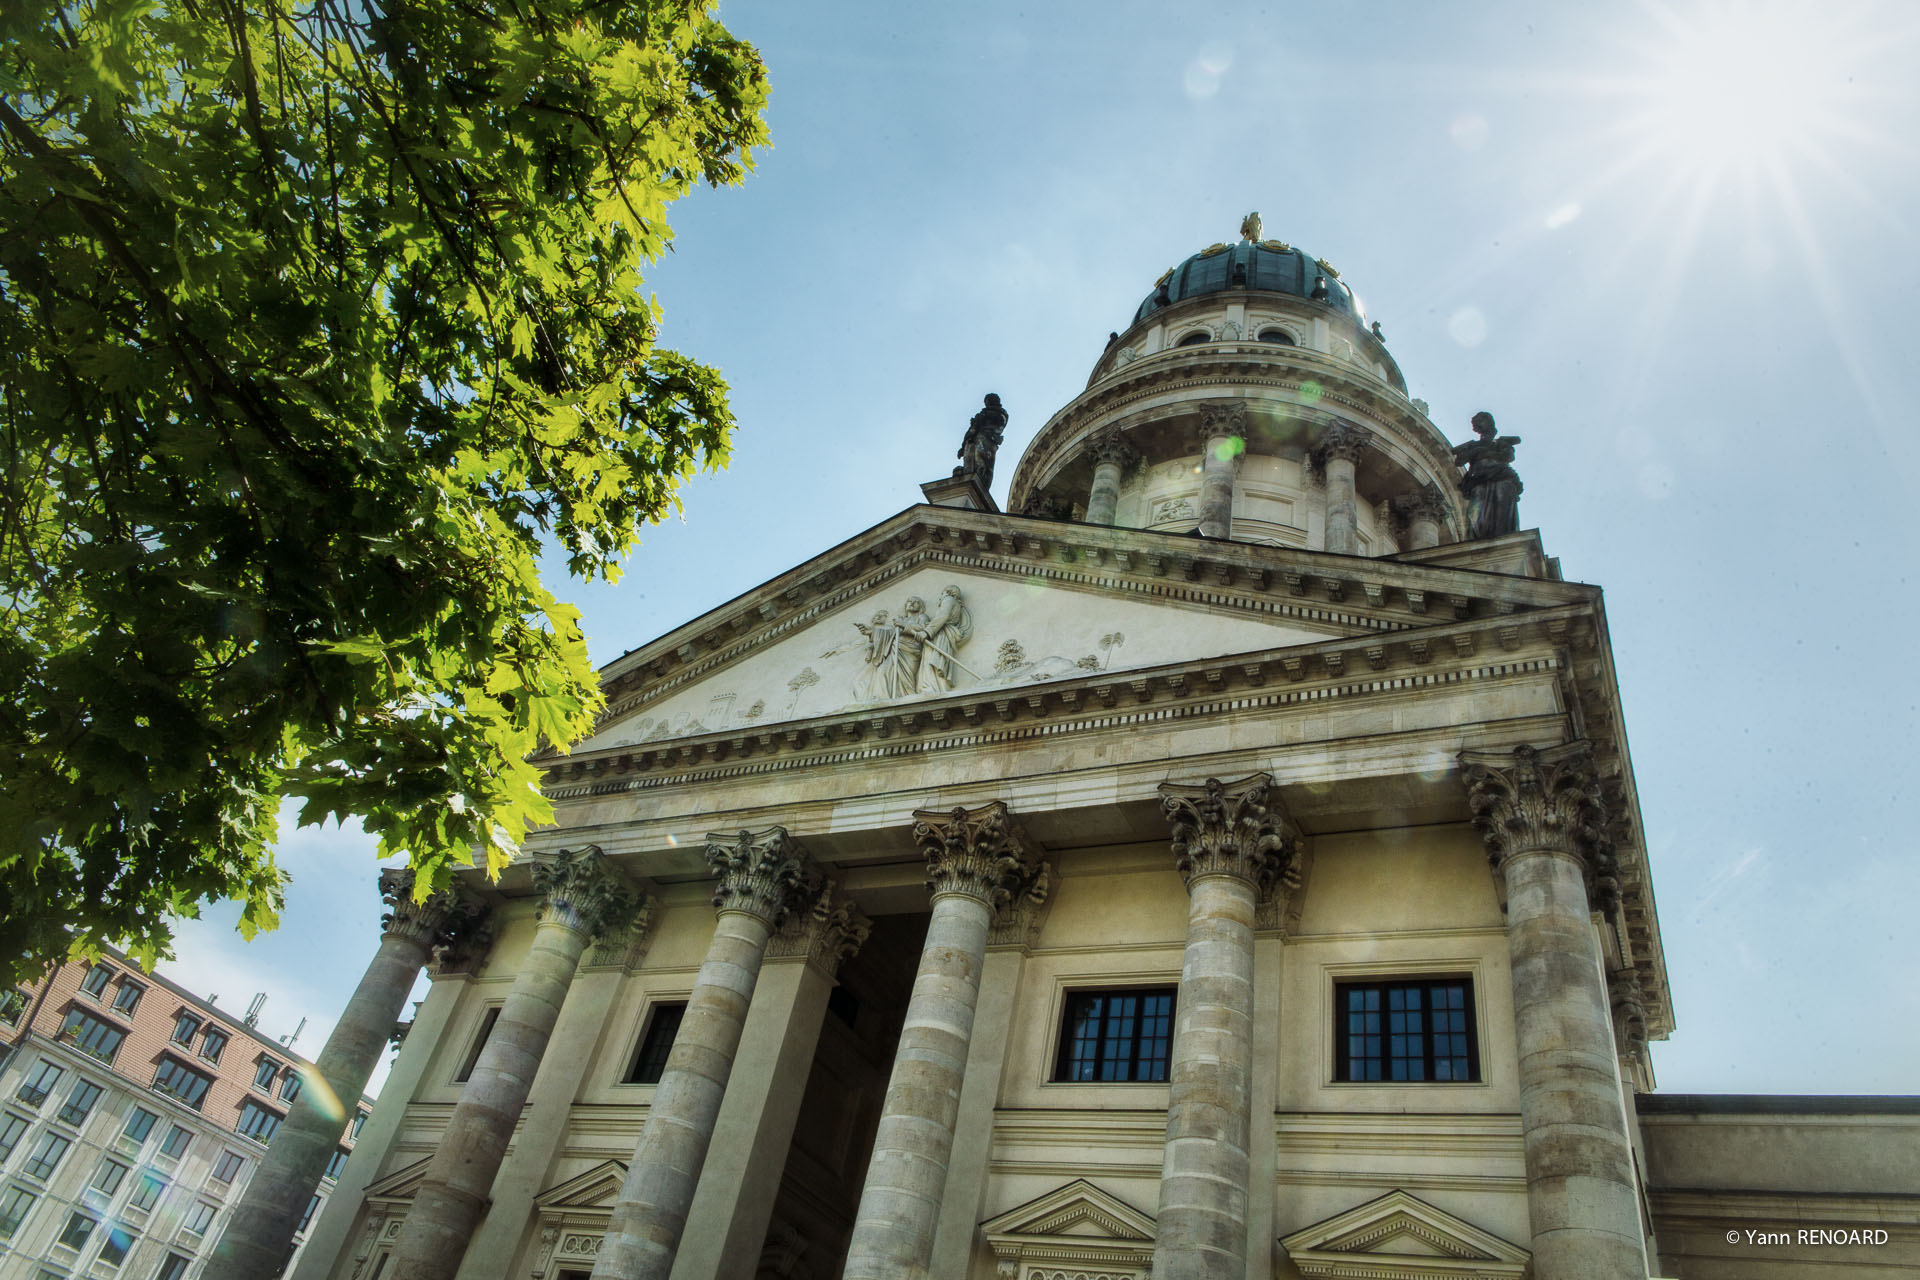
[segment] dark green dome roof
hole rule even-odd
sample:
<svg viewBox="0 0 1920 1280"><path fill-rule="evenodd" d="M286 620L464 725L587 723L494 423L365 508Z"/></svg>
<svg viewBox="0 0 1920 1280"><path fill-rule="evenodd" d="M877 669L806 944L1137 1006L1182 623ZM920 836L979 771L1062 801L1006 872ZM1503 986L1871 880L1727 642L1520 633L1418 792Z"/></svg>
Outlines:
<svg viewBox="0 0 1920 1280"><path fill-rule="evenodd" d="M1359 313L1351 291L1330 268L1299 250L1276 240L1242 241L1232 245L1215 245L1183 261L1165 276L1137 310L1135 324L1155 311L1188 298L1240 288L1289 294L1314 300L1357 318ZM1324 278L1325 298L1314 298L1316 282Z"/></svg>

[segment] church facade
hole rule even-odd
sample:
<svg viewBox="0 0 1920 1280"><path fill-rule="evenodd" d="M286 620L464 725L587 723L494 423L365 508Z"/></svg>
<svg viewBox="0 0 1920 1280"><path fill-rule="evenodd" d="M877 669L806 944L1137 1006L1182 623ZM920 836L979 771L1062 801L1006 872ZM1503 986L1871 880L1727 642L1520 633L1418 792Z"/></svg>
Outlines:
<svg viewBox="0 0 1920 1280"><path fill-rule="evenodd" d="M1006 512L989 493L1006 412L991 396L971 423L955 474L924 486L926 500L605 667L608 709L593 738L543 764L559 820L498 883L463 889L462 913L486 924L443 956L359 1148L310 1237L296 1280L761 1280L1122 1280L1242 1277L1741 1277L1914 1267L1919 1113L1910 1105L1656 1095L1647 1048L1675 1024L1601 591L1564 578L1536 532L1519 529L1514 446L1487 417L1460 447L1436 428L1332 266L1262 234L1257 219L1164 276L1013 469ZM1842 1234L1769 1246L1736 1238L1781 1227Z"/></svg>

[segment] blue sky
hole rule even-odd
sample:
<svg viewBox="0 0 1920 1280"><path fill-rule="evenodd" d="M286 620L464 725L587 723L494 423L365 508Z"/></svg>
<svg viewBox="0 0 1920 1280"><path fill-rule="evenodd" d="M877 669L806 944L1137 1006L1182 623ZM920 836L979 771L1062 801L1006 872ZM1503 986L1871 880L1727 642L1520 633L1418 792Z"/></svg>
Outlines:
<svg viewBox="0 0 1920 1280"><path fill-rule="evenodd" d="M1455 440L1482 407L1521 437L1522 515L1573 578L1605 587L1680 1029L1653 1058L1664 1090L1920 1093L1920 974L1911 940L1920 876L1912 819L1920 680L1911 657L1920 480L1916 338L1920 14L1895 5L1210 5L1186 19L1166 4L795 5L726 3L722 15L769 63L774 144L744 188L697 194L675 209L676 249L648 279L666 310L666 343L722 368L741 424L732 469L689 486L684 515L651 532L618 587L569 586L603 663L911 504L921 481L943 475L982 393L998 391L1012 414L998 491L1028 438L1082 387L1094 359L1166 268L1262 212L1267 232L1329 259L1360 294L1418 396ZM295 877L281 933L243 945L224 910L182 928L175 977L234 1006L268 990L264 1027L316 1050L378 939L370 843L350 832L291 835L282 856Z"/></svg>

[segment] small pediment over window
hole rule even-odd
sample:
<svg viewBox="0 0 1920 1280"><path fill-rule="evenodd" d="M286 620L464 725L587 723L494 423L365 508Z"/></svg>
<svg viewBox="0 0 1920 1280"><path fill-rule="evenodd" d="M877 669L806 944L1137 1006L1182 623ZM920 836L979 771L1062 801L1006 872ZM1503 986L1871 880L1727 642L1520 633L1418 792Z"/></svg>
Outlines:
<svg viewBox="0 0 1920 1280"><path fill-rule="evenodd" d="M411 1202L425 1178L430 1162L429 1157L412 1162L378 1179L368 1186L365 1195L370 1203L390 1207Z"/></svg>
<svg viewBox="0 0 1920 1280"><path fill-rule="evenodd" d="M573 1209L611 1209L626 1176L628 1166L616 1160L606 1160L584 1172L544 1190L535 1197L535 1208L540 1211L555 1211Z"/></svg>
<svg viewBox="0 0 1920 1280"><path fill-rule="evenodd" d="M1086 1180L1078 1179L984 1222L982 1226L1004 1274L1021 1276L1052 1275L1063 1267L1075 1274L1090 1270L1121 1280L1145 1275L1152 1259L1155 1219Z"/></svg>
<svg viewBox="0 0 1920 1280"><path fill-rule="evenodd" d="M1401 1191L1397 1190L1282 1238L1281 1244L1304 1277L1342 1277L1364 1275L1385 1280L1456 1280L1524 1275L1531 1256L1528 1251Z"/></svg>

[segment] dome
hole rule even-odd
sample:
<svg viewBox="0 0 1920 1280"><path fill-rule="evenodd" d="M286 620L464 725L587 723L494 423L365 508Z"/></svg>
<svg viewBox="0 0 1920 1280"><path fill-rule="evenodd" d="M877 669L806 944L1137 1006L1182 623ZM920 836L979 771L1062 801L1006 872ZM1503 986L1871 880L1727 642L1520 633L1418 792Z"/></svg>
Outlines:
<svg viewBox="0 0 1920 1280"><path fill-rule="evenodd" d="M1142 303L1133 319L1136 324L1158 310L1189 298L1241 288L1289 294L1319 302L1355 318L1361 314L1351 291L1324 262L1278 240L1242 241L1232 245L1216 244L1186 259L1156 282L1156 288ZM1315 297L1316 284L1324 279L1325 297Z"/></svg>

